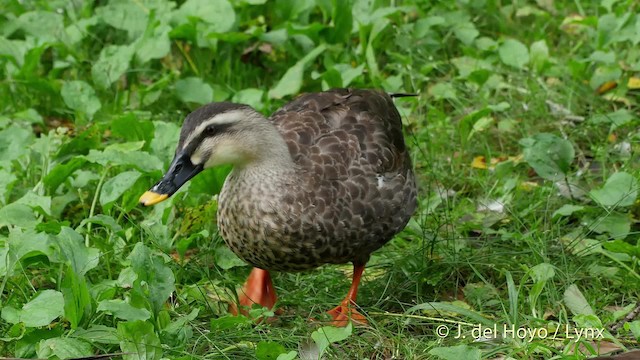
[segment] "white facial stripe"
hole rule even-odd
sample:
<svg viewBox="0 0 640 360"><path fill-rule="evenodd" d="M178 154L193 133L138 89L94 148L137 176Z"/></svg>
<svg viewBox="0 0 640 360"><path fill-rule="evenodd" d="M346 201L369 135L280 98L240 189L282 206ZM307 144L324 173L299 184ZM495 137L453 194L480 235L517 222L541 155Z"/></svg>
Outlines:
<svg viewBox="0 0 640 360"><path fill-rule="evenodd" d="M243 117L247 117L242 110L234 110L233 111L225 112L217 115L205 121L196 127L193 132L189 135L184 144L182 149L184 149L197 137L202 133L207 126L212 125L219 125L233 123L240 121Z"/></svg>

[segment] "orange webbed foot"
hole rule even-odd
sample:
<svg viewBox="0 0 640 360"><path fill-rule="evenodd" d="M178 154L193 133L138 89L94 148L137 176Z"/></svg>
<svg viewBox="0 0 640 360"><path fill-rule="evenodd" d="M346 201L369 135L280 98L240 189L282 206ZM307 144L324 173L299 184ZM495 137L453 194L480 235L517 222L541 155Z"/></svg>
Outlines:
<svg viewBox="0 0 640 360"><path fill-rule="evenodd" d="M355 303L343 301L340 305L326 312L333 318L331 325L338 327L342 327L346 326L351 321L357 324L364 325L368 324L365 316L358 312L355 308Z"/></svg>
<svg viewBox="0 0 640 360"><path fill-rule="evenodd" d="M241 314L250 318L249 311L255 303L272 310L277 300L277 298L269 272L258 268L254 268L245 283L239 294L239 303L237 304L233 303L229 305L229 312L234 315ZM258 322L262 320L259 317Z"/></svg>

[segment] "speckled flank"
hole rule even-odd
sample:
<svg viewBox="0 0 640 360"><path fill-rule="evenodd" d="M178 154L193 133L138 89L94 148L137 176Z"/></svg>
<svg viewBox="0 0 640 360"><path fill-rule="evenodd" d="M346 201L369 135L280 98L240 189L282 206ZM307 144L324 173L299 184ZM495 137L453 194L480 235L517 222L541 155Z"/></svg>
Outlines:
<svg viewBox="0 0 640 360"><path fill-rule="evenodd" d="M285 141L294 165L288 168L267 162L234 169L226 181L219 198L218 223L221 235L236 254L254 266L268 270L292 271L309 269L327 263L347 263L365 264L372 252L380 248L405 226L416 208L416 187L410 159L404 142L400 115L387 94L378 91L338 89L326 92L303 95L276 112L269 119Z"/></svg>

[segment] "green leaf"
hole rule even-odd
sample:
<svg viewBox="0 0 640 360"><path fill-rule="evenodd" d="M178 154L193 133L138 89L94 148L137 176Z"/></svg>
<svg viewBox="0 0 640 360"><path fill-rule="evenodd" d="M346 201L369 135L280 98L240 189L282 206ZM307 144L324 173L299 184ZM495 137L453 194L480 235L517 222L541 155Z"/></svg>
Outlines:
<svg viewBox="0 0 640 360"><path fill-rule="evenodd" d="M161 343L154 330L153 324L141 321L135 321L133 322L119 322L117 326L117 330L120 340L120 348L122 352L127 354L122 356L124 360L158 360L162 358L162 348Z"/></svg>
<svg viewBox="0 0 640 360"><path fill-rule="evenodd" d="M290 351L290 352L279 355L276 359L277 360L293 360L297 358L298 354L296 351Z"/></svg>
<svg viewBox="0 0 640 360"><path fill-rule="evenodd" d="M115 345L119 344L119 340L117 335L117 331L115 328L109 327L102 325L93 325L85 329L78 329L71 335L74 337L86 340L90 342L95 343Z"/></svg>
<svg viewBox="0 0 640 360"><path fill-rule="evenodd" d="M100 257L100 251L95 248L88 248L85 246L83 237L74 230L68 227L62 227L60 233L54 237L54 242L57 243L64 258L70 264L72 269L79 276L83 276L90 270L94 268L98 265Z"/></svg>
<svg viewBox="0 0 640 360"><path fill-rule="evenodd" d="M640 320L634 320L636 321L629 322L629 329L632 333L636 339L636 340L640 340Z"/></svg>
<svg viewBox="0 0 640 360"><path fill-rule="evenodd" d="M256 358L259 360L277 360L278 356L286 352L286 350L284 346L276 342L269 341L269 342L265 341L261 341L257 343L256 352Z"/></svg>
<svg viewBox="0 0 640 360"><path fill-rule="evenodd" d="M161 25L147 31L143 37L137 42L136 49L136 57L139 62L143 64L152 59L159 59L165 57L170 52L171 46L169 35L171 28L166 25Z"/></svg>
<svg viewBox="0 0 640 360"><path fill-rule="evenodd" d="M134 170L133 170L120 173L114 177L106 181L102 187L99 200L102 205L105 206L115 201L134 185L141 175L141 173Z"/></svg>
<svg viewBox="0 0 640 360"><path fill-rule="evenodd" d="M457 360L461 359L470 360L480 360L482 354L480 350L476 348L466 345L456 345L458 346L446 347L437 347L429 350L429 355L434 355L442 359L449 360Z"/></svg>
<svg viewBox="0 0 640 360"><path fill-rule="evenodd" d="M84 276L78 276L74 270L70 268L66 272L61 285L61 289L64 299L64 314L66 319L69 320L72 329L77 329L83 318L87 318L91 315L92 305L92 299Z"/></svg>
<svg viewBox="0 0 640 360"><path fill-rule="evenodd" d="M571 284L565 291L564 296L564 302L567 307L574 315L595 315L594 311L588 303L584 296L575 284Z"/></svg>
<svg viewBox="0 0 640 360"><path fill-rule="evenodd" d="M638 195L638 180L633 176L625 172L617 172L609 177L602 188L593 190L589 193L593 200L604 207L626 207L634 204Z"/></svg>
<svg viewBox="0 0 640 360"><path fill-rule="evenodd" d="M189 23L193 19L199 19L208 24L207 31L217 33L223 33L233 29L236 19L236 14L231 4L226 0L186 0L178 10L174 12L173 20L179 24Z"/></svg>
<svg viewBox="0 0 640 360"><path fill-rule="evenodd" d="M223 245L216 248L215 255L215 261L217 266L224 270L227 270L234 267L243 266L247 266L247 264L242 260L226 246Z"/></svg>
<svg viewBox="0 0 640 360"><path fill-rule="evenodd" d="M62 98L67 106L72 109L85 114L90 118L101 108L101 104L92 87L87 83L83 81L68 81L63 84L61 91Z"/></svg>
<svg viewBox="0 0 640 360"><path fill-rule="evenodd" d="M61 14L51 11L33 11L24 13L17 19L18 26L26 33L38 39L43 42L54 42L63 38L66 34L64 30L63 16Z"/></svg>
<svg viewBox="0 0 640 360"><path fill-rule="evenodd" d="M631 228L631 220L628 215L616 212L611 212L602 216L595 220L590 221L589 226L589 230L599 234L608 233L613 239L624 239L629 235Z"/></svg>
<svg viewBox="0 0 640 360"><path fill-rule="evenodd" d="M263 90L255 88L248 88L240 91L236 93L233 97L232 101L237 103L246 104L256 109L262 109L264 106L263 98L264 94Z"/></svg>
<svg viewBox="0 0 640 360"><path fill-rule="evenodd" d="M4 276L6 274L11 275L17 262L32 256L46 255L51 260L55 260L56 256L56 250L47 234L41 233L37 233L32 230L22 232L14 230L10 233L7 241L8 246L0 247L1 250L6 250L3 256L0 256L0 275ZM0 252L0 255L4 253Z"/></svg>
<svg viewBox="0 0 640 360"><path fill-rule="evenodd" d="M109 313L113 315L114 317L128 321L145 320L149 319L151 317L151 313L147 309L135 307L121 299L114 299L112 300L104 300L99 302L98 305L97 311L104 311Z"/></svg>
<svg viewBox="0 0 640 360"><path fill-rule="evenodd" d="M12 203L1 208L0 209L0 228L7 226L15 226L20 227L25 229L32 228L39 222L36 218L32 209L28 206L23 204Z"/></svg>
<svg viewBox="0 0 640 360"><path fill-rule="evenodd" d="M532 138L521 139L520 143L524 148L524 157L528 164L535 170L538 175L547 180L556 181L564 179L568 173L575 154L572 144L568 141L548 133L535 134Z"/></svg>
<svg viewBox="0 0 640 360"><path fill-rule="evenodd" d="M175 85L175 92L177 97L184 102L193 102L199 104L206 104L213 101L213 89L199 77L190 77L184 79L178 80Z"/></svg>
<svg viewBox="0 0 640 360"><path fill-rule="evenodd" d="M33 142L34 136L32 131L17 125L12 125L0 131L0 165L4 161L9 162L29 153L29 145Z"/></svg>
<svg viewBox="0 0 640 360"><path fill-rule="evenodd" d="M278 99L289 95L296 94L299 92L302 85L304 70L305 66L326 50L326 45L322 44L315 48L288 70L280 80L277 85L270 90L268 94L269 98Z"/></svg>
<svg viewBox="0 0 640 360"><path fill-rule="evenodd" d="M636 116L627 110L626 109L622 109L606 114L597 114L587 120L591 123L596 124L611 124L610 131L614 131L618 127L626 125L636 119Z"/></svg>
<svg viewBox="0 0 640 360"><path fill-rule="evenodd" d="M530 59L528 49L524 44L517 40L512 39L508 39L503 42L500 46L498 50L501 61L505 64L519 69L523 69L529 62Z"/></svg>
<svg viewBox="0 0 640 360"><path fill-rule="evenodd" d="M342 341L348 338L352 333L353 327L350 321L346 327L341 327L325 326L315 331L310 336L318 347L319 355L320 359L330 344Z"/></svg>
<svg viewBox="0 0 640 360"><path fill-rule="evenodd" d="M577 205L565 204L560 208L553 213L552 218L554 218L562 216L570 216L575 212L582 211L584 208L584 206Z"/></svg>
<svg viewBox="0 0 640 360"><path fill-rule="evenodd" d="M463 44L467 45L471 45L475 39L479 35L479 31L476 28L474 24L470 22L462 22L462 23L454 25L452 29L455 35Z"/></svg>
<svg viewBox="0 0 640 360"><path fill-rule="evenodd" d="M541 40L532 43L530 47L530 58L531 56L530 62L533 68L538 72L542 71L545 65L549 59L549 50L545 40Z"/></svg>
<svg viewBox="0 0 640 360"><path fill-rule="evenodd" d="M159 172L163 167L163 163L156 157L146 152L136 151L122 151L115 148L108 148L103 151L90 150L89 154L83 158L89 161L104 166L126 165L135 167L144 172L149 173Z"/></svg>
<svg viewBox="0 0 640 360"><path fill-rule="evenodd" d="M60 359L67 359L91 357L95 355L91 344L83 340L66 337L57 337L40 341L37 346L37 357L47 359L56 357Z"/></svg>
<svg viewBox="0 0 640 360"><path fill-rule="evenodd" d="M98 60L94 64L91 69L92 77L96 85L104 89L109 88L113 82L117 81L129 68L129 64L133 56L135 49L133 46L127 46L109 45L104 47L100 53Z"/></svg>
<svg viewBox="0 0 640 360"><path fill-rule="evenodd" d="M456 90L451 83L447 82L440 82L435 85L429 89L430 94L437 100L449 99L450 100L457 100Z"/></svg>
<svg viewBox="0 0 640 360"><path fill-rule="evenodd" d="M608 251L617 253L626 254L630 256L640 258L640 244L632 245L622 240L615 240L611 241L603 242L603 247Z"/></svg>
<svg viewBox="0 0 640 360"><path fill-rule="evenodd" d="M30 190L23 195L20 199L16 200L13 204L23 204L28 206L35 210L36 210L47 215L51 215L51 203L52 201L50 196L39 195Z"/></svg>
<svg viewBox="0 0 640 360"><path fill-rule="evenodd" d="M131 0L112 0L105 6L99 7L95 9L96 14L100 19L102 21L114 27L114 28L128 32L128 36L129 40L133 40L142 35L146 27L147 27L148 17L147 13L142 5Z"/></svg>
<svg viewBox="0 0 640 360"><path fill-rule="evenodd" d="M448 312L458 314L467 318L477 323L489 326L493 326L494 323L492 321L473 311L456 305L451 303L445 302L428 302L426 303L418 304L406 310L407 314L420 310L427 311L444 312Z"/></svg>
<svg viewBox="0 0 640 360"><path fill-rule="evenodd" d="M54 193L57 188L72 174L77 170L83 167L86 162L86 159L79 157L75 157L64 164L57 164L44 178L43 182L49 193Z"/></svg>
<svg viewBox="0 0 640 360"><path fill-rule="evenodd" d="M170 268L166 266L162 258L157 255L153 255L148 247L139 242L135 246L128 258L134 271L138 276L134 284L134 288L142 292L153 306L154 313L160 311L165 302L175 289L175 278Z"/></svg>
<svg viewBox="0 0 640 360"><path fill-rule="evenodd" d="M62 293L52 290L44 290L29 302L24 305L21 309L16 309L10 306L3 307L1 317L6 321L13 324L24 323L26 327L39 327L48 325L57 318L63 315L64 311L64 301Z"/></svg>

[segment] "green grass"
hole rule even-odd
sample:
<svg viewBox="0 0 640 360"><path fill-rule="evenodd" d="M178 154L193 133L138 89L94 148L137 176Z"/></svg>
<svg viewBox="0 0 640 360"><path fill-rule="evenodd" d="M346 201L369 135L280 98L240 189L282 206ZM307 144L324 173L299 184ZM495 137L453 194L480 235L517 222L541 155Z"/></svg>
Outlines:
<svg viewBox="0 0 640 360"><path fill-rule="evenodd" d="M69 358L123 352L126 359L291 359L296 358L381 359L581 359L601 353L639 348L640 251L638 217L640 58L640 17L636 1L460 1L456 2L359 0L347 1L236 0L196 1L0 1L0 135L0 356L31 358ZM357 301L371 321L368 327L324 328L325 312L341 300L350 285L350 266L328 266L306 273L278 273L273 276L283 314L274 323L260 324L227 315L227 306L250 270L226 248L215 227L216 197L228 168L208 170L168 201L148 210L138 207L137 198L159 178L173 156L181 121L189 111L208 101L243 101L268 114L299 93L347 86L419 93L420 97L397 99L420 186L420 208L405 230L370 259ZM476 339L478 326L536 330L536 337L522 339L509 335ZM604 337L593 340L568 337L565 329L600 329ZM446 325L450 335L437 335Z"/></svg>

